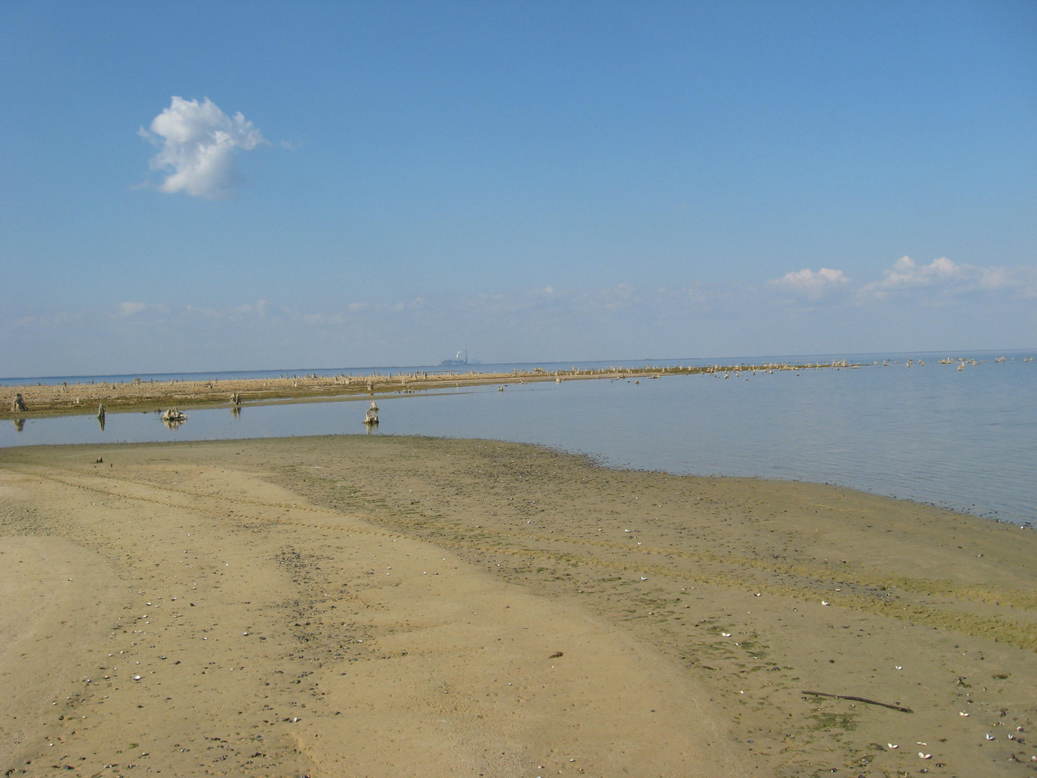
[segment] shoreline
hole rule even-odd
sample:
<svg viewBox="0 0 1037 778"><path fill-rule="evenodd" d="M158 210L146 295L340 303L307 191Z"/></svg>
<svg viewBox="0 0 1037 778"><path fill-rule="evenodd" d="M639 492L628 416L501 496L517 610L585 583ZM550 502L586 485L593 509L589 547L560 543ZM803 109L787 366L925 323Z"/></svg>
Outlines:
<svg viewBox="0 0 1037 778"><path fill-rule="evenodd" d="M1026 691L1037 684L1037 536L1012 527L915 503L817 484L615 470L545 447L487 441L353 436L15 448L0 450L0 550L14 649L0 649L0 678L17 681L1 721L14 722L0 741L19 744L17 755L0 747L0 768L31 775L40 764L117 765L193 774L407 774L419 765L456 774L645 774L726 775L899 775L927 767L934 775L1032 775L1037 704Z"/></svg>
<svg viewBox="0 0 1037 778"><path fill-rule="evenodd" d="M334 376L313 375L292 377L179 381L142 381L138 379L120 383L38 384L0 387L0 419L26 419L60 415L85 415L98 413L98 405L103 404L107 411L148 411L176 407L183 409L232 406L236 394L241 405L251 405L284 400L370 398L491 384L604 379L652 379L664 376L767 371L859 367L843 361L830 363L795 364L777 363L701 366L581 369L547 371L543 369L517 370L505 373L401 373L396 375L374 374L367 376L338 375ZM25 410L16 407L17 396L22 396Z"/></svg>

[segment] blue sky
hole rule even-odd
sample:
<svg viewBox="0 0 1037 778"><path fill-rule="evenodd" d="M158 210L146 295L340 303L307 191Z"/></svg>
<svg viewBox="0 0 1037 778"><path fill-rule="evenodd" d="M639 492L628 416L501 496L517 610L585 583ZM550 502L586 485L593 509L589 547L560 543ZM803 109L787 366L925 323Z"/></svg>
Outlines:
<svg viewBox="0 0 1037 778"><path fill-rule="evenodd" d="M331 2L81 3L8 0L0 6L0 265L5 293L0 311L0 376L431 363L465 346L484 361L609 359L1037 346L1037 2L1000 2Z"/></svg>

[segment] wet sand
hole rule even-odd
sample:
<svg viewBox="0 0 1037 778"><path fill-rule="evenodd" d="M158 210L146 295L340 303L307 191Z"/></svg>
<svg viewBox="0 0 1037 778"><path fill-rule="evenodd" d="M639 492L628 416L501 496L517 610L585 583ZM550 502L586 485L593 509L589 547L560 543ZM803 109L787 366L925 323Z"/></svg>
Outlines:
<svg viewBox="0 0 1037 778"><path fill-rule="evenodd" d="M0 450L0 737L0 772L39 776L61 769L81 775L503 775L770 776L863 775L1015 776L1037 771L1037 533L912 503L819 485L608 470L578 457L531 446L494 442L348 436L174 444L39 447Z"/></svg>

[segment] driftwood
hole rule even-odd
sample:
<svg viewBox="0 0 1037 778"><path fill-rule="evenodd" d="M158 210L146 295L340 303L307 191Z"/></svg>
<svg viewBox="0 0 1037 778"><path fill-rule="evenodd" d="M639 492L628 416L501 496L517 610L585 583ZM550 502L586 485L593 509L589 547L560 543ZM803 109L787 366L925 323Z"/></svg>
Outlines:
<svg viewBox="0 0 1037 778"><path fill-rule="evenodd" d="M906 713L913 713L912 709L894 704L886 703L858 696L845 695L803 690L800 694L809 695L820 696L864 703L879 706Z"/></svg>

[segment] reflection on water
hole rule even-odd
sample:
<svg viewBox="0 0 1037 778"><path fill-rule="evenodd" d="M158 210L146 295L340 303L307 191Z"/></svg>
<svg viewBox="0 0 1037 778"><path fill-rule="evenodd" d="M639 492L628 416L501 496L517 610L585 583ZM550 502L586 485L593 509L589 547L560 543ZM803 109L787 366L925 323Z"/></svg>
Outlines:
<svg viewBox="0 0 1037 778"><path fill-rule="evenodd" d="M960 371L931 360L925 365L814 370L666 377L654 381L602 380L507 384L504 393L496 385L459 391L377 398L379 425L363 424L368 399L250 406L246 415L240 407L192 410L189 424L155 425L152 413L108 413L108 427L99 429L89 416L13 420L14 429L0 426L0 446L55 443L135 442L177 440L323 435L378 434L500 439L536 443L588 454L609 465L687 473L785 478L839 484L887 495L919 500L1013 521L1037 521L1037 487L1032 476L1037 425L1037 405L1026 400L1037 395L1037 365L1016 360L1001 364L985 363Z"/></svg>

